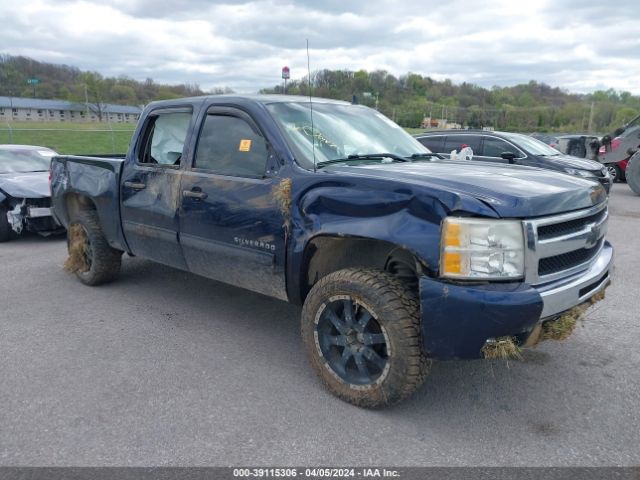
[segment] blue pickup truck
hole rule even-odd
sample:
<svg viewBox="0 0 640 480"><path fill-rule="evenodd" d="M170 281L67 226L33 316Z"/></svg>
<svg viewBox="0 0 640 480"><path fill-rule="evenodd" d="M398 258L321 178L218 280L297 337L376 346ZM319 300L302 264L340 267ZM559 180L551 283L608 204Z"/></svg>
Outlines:
<svg viewBox="0 0 640 480"><path fill-rule="evenodd" d="M329 390L344 400L363 407L382 407L407 397L422 383L433 359L467 359L487 357L491 347L505 342L516 349L539 340L541 327L561 321L566 313L599 297L610 282L613 250L605 238L608 216L606 191L599 184L565 174L526 167L443 160L377 111L344 102L288 96L239 96L231 95L163 101L150 104L143 113L125 158L57 156L52 160L51 183L54 216L68 229L70 255L66 265L88 286L111 281L118 275L123 252L302 305L301 328L303 341L313 367Z"/></svg>

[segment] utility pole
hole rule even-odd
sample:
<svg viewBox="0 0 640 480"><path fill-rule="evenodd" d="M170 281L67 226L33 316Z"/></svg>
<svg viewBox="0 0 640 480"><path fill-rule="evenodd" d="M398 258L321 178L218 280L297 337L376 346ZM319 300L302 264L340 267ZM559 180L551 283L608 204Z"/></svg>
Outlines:
<svg viewBox="0 0 640 480"><path fill-rule="evenodd" d="M87 122L89 119L88 94L87 88L87 84L85 82L84 87L85 101L86 117Z"/></svg>
<svg viewBox="0 0 640 480"><path fill-rule="evenodd" d="M594 110L594 102L592 101L591 103L589 120L588 127L588 132L586 133L592 133L592 129Z"/></svg>

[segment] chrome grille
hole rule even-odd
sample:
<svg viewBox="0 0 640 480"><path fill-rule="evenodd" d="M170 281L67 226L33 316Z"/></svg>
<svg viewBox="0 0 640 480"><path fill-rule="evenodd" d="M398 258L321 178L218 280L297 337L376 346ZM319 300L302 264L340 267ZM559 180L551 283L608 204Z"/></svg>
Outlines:
<svg viewBox="0 0 640 480"><path fill-rule="evenodd" d="M538 226L538 239L543 240L571 233L584 228L588 223L600 223L607 214L607 210L606 208L594 214L589 216L554 224L542 225Z"/></svg>
<svg viewBox="0 0 640 480"><path fill-rule="evenodd" d="M532 285L541 284L570 276L588 268L603 248L607 227L608 214L607 203L595 207L571 213L524 221L527 243L525 280Z"/></svg>

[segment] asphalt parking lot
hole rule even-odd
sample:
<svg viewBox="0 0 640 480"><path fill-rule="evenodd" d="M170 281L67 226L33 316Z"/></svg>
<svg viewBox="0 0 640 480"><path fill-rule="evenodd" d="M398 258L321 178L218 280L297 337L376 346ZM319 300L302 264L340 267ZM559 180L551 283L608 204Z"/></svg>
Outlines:
<svg viewBox="0 0 640 480"><path fill-rule="evenodd" d="M546 343L525 353L525 362L445 362L435 363L431 376L413 398L389 410L367 411L345 404L325 391L307 363L299 336L299 308L285 303L139 259L124 257L121 279L112 284L95 288L85 287L61 269L67 252L64 240L29 236L0 245L0 465L140 465L333 465L445 466L454 465L600 466L640 464L640 324L638 286L640 282L640 199L625 184L616 184L611 197L609 238L616 248L615 283L608 289L606 300L591 308L585 322L565 343Z"/></svg>

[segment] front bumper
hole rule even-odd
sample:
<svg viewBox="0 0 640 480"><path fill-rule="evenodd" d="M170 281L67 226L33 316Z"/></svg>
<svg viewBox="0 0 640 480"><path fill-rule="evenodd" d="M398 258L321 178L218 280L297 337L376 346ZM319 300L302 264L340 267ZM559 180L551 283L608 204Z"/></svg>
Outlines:
<svg viewBox="0 0 640 480"><path fill-rule="evenodd" d="M25 230L45 235L61 231L61 227L54 218L48 200L36 199L34 200L24 199L7 212L7 220L13 231L18 234Z"/></svg>
<svg viewBox="0 0 640 480"><path fill-rule="evenodd" d="M435 359L481 358L481 351L487 340L506 336L515 337L523 343L537 324L585 302L606 288L610 281L613 265L613 247L606 241L604 247L589 269L573 276L536 287L523 283L454 284L427 277L420 278L420 295L422 315L423 346L427 354Z"/></svg>

